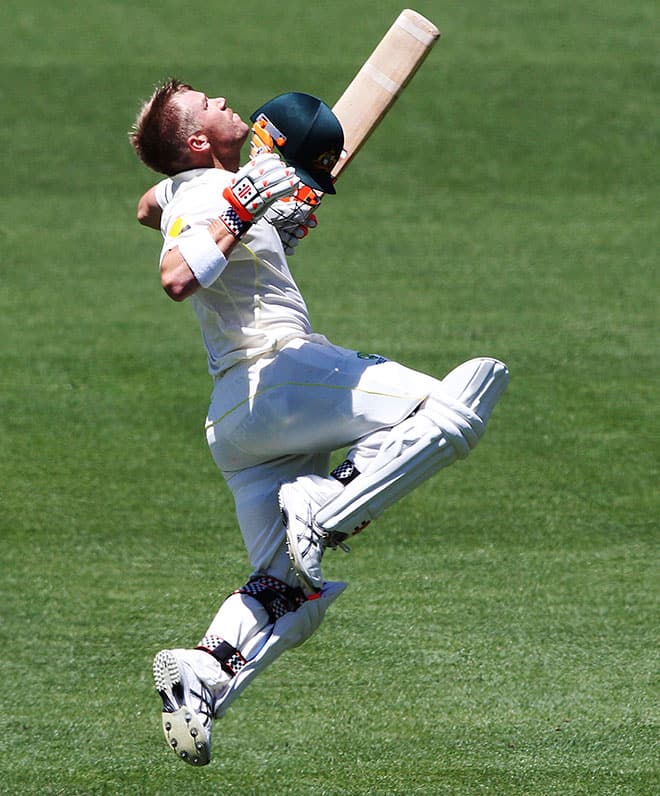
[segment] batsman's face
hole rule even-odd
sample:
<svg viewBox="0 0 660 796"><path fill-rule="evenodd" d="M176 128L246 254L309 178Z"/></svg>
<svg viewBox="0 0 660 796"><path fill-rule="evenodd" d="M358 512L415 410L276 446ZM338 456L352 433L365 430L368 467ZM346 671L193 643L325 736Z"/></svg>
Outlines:
<svg viewBox="0 0 660 796"><path fill-rule="evenodd" d="M214 151L222 161L227 154L238 153L247 138L250 128L232 108L228 106L226 99L222 97L209 98L205 93L191 90L182 93L179 98L179 102L188 110L192 111L199 124L199 131L206 135Z"/></svg>

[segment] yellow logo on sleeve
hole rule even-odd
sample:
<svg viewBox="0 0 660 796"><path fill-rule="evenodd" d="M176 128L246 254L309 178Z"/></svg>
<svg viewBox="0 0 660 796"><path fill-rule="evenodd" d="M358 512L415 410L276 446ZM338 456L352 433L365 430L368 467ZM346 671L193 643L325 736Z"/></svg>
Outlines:
<svg viewBox="0 0 660 796"><path fill-rule="evenodd" d="M189 225L185 224L183 217L178 217L173 223L170 227L168 231L168 237L173 238L177 237L183 232L189 229Z"/></svg>

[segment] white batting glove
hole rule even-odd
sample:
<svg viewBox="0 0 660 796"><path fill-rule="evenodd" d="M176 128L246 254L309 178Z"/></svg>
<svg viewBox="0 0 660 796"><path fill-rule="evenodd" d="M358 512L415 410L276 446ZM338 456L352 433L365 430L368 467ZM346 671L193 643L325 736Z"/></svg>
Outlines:
<svg viewBox="0 0 660 796"><path fill-rule="evenodd" d="M229 206L220 214L220 218L234 236L238 238L244 234L254 221L258 220L274 202L295 192L299 182L292 167L287 167L276 153L264 153L256 157L238 171L227 188L223 192L223 196L227 201Z"/></svg>
<svg viewBox="0 0 660 796"><path fill-rule="evenodd" d="M308 235L310 229L314 229L318 224L316 217L313 213L307 219L304 224L283 226L275 225L278 234L283 245L284 251L287 256L293 256L300 241Z"/></svg>
<svg viewBox="0 0 660 796"><path fill-rule="evenodd" d="M295 254L295 248L302 239L307 236L310 229L314 229L318 224L315 212L319 206L322 196L301 182L294 194L274 202L264 214L264 218L275 227L283 244L285 252L289 257Z"/></svg>

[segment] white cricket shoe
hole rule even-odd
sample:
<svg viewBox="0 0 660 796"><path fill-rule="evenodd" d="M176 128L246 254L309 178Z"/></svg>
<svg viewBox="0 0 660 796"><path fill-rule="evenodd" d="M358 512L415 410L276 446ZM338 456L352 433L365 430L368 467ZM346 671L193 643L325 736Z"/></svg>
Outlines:
<svg viewBox="0 0 660 796"><path fill-rule="evenodd" d="M153 671L155 686L163 702L162 725L167 743L178 757L189 764L197 766L208 765L211 757L211 741L215 702L215 691L227 678L218 662L207 652L191 649L174 649L160 651L154 658Z"/></svg>
<svg viewBox="0 0 660 796"><path fill-rule="evenodd" d="M347 534L328 533L315 522L314 516L319 507L344 487L338 482L334 485L327 478L312 475L299 478L296 482L282 484L279 493L279 504L287 534L287 543L289 555L292 560L294 569L301 579L314 591L320 590L324 582L321 570L321 560L326 549L339 547L348 552L348 547L342 543Z"/></svg>

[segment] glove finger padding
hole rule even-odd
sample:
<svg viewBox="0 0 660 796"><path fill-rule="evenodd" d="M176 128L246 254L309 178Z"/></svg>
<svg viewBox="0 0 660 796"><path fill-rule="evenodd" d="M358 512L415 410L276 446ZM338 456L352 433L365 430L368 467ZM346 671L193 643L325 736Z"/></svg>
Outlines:
<svg viewBox="0 0 660 796"><path fill-rule="evenodd" d="M288 193L293 194L298 186L299 180L293 167L286 165L276 153L264 153L256 157L250 161L237 172L234 181L246 176L261 187L266 187L282 180L292 178L291 187L295 188Z"/></svg>
<svg viewBox="0 0 660 796"><path fill-rule="evenodd" d="M300 192L300 187L293 196L288 196L275 202L267 208L263 217L276 228L287 256L292 256L299 241L306 237L310 229L314 229L318 225L315 210L321 200L317 200L315 204L310 204L306 201L298 199Z"/></svg>
<svg viewBox="0 0 660 796"><path fill-rule="evenodd" d="M301 224L308 226L313 226L307 223L309 218L315 213L321 202L322 196L301 182L293 194L275 202L269 207L265 216L268 221L279 229L286 228L291 229Z"/></svg>
<svg viewBox="0 0 660 796"><path fill-rule="evenodd" d="M287 182L287 190L284 196L295 192L289 188L296 188L299 181L293 168L288 166L275 154L263 154L252 160L235 175L234 182L238 181L241 177L249 177L260 191L267 191L280 183ZM246 173L241 174L242 170Z"/></svg>

